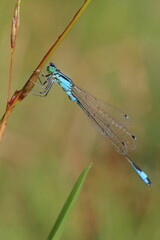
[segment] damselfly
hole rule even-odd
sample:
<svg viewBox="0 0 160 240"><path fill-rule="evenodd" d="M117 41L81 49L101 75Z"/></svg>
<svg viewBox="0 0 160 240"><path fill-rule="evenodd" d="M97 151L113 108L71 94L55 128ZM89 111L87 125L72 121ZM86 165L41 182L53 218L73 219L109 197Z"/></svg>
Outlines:
<svg viewBox="0 0 160 240"><path fill-rule="evenodd" d="M66 93L68 95L69 99L76 103L81 107L85 114L88 118L93 126L97 129L97 131L107 139L111 140L110 141L117 151L125 157L140 177L147 185L151 185L151 182L147 175L132 161L128 155L128 151L135 148L136 137L130 133L127 127L128 119L128 115L123 113L114 107L107 103L106 103L99 99L92 96L88 93L75 85L71 79L64 74L51 62L47 67L48 75L43 75L44 81L39 78L40 84L34 83L43 89L41 91L34 94L35 95L43 97L47 96L51 88L54 83L58 83Z"/></svg>

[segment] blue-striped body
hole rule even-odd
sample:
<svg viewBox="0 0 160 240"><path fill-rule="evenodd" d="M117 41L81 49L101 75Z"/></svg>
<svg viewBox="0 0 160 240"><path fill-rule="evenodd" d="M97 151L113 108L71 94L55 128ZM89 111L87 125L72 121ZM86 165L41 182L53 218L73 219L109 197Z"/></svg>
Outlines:
<svg viewBox="0 0 160 240"><path fill-rule="evenodd" d="M52 72L51 75L48 77L50 78L54 79L52 80L58 83L66 93L72 101L77 102L77 98L72 94L72 89L74 85L73 81L65 75L58 70L56 69L53 74Z"/></svg>
<svg viewBox="0 0 160 240"><path fill-rule="evenodd" d="M45 89L43 86L44 91L40 92L40 96L46 96L50 90L50 89L55 82L59 84L66 93L70 99L78 104L83 110L89 119L92 125L96 128L98 132L111 142L117 151L125 157L139 176L147 185L151 185L151 182L146 173L141 170L128 156L128 151L135 148L135 143L136 137L129 132L127 127L128 119L128 115L121 112L117 109L99 99L95 98L85 91L81 89L74 84L72 80L65 75L59 70L56 67L53 63L49 63L51 64L46 68L49 73L46 77L44 84L46 85Z"/></svg>
<svg viewBox="0 0 160 240"><path fill-rule="evenodd" d="M58 85L59 84L69 97L70 99L71 100L75 102L77 102L77 98L73 96L72 92L73 84L72 80L67 77L64 75L63 76L60 72L59 76L56 77L57 81Z"/></svg>

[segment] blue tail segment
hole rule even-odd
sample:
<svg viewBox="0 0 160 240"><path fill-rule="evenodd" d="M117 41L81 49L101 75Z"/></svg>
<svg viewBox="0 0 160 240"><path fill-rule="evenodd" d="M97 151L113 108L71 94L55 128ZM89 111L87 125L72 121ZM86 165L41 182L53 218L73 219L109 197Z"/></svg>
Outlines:
<svg viewBox="0 0 160 240"><path fill-rule="evenodd" d="M151 180L148 178L147 174L140 169L127 155L126 157L127 159L136 172L143 181L149 186L152 184Z"/></svg>

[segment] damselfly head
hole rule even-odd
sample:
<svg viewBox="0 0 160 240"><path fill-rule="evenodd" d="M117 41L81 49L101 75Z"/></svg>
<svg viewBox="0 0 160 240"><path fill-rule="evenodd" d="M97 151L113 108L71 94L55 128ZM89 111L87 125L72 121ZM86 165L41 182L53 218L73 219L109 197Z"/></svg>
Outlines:
<svg viewBox="0 0 160 240"><path fill-rule="evenodd" d="M56 70L56 66L52 63L50 63L47 67L47 71L50 73L54 73Z"/></svg>

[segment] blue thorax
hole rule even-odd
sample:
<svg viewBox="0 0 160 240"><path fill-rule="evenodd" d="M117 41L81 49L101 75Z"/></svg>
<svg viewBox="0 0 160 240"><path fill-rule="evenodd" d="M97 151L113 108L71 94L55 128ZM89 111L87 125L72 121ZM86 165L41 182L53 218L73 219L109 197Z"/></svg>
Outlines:
<svg viewBox="0 0 160 240"><path fill-rule="evenodd" d="M71 101L77 102L77 98L72 94L72 89L74 85L73 81L64 74L58 70L55 66L55 64L52 69L50 65L50 69L47 70L51 72L50 78L51 77L53 77L53 80L59 84L69 97Z"/></svg>

